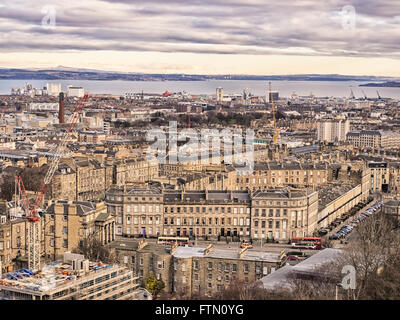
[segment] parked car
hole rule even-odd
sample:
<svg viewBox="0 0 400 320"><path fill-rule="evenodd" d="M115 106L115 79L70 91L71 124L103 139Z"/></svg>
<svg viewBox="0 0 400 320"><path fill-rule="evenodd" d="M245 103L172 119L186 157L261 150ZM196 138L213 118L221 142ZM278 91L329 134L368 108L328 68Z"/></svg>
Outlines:
<svg viewBox="0 0 400 320"><path fill-rule="evenodd" d="M289 260L293 260L296 261L301 259L297 256L295 255L291 255L286 258Z"/></svg>
<svg viewBox="0 0 400 320"><path fill-rule="evenodd" d="M240 245L241 248L246 248L250 249L254 247L249 243L247 242L242 242Z"/></svg>
<svg viewBox="0 0 400 320"><path fill-rule="evenodd" d="M321 236L326 235L328 232L325 228L324 230L321 230L317 233Z"/></svg>

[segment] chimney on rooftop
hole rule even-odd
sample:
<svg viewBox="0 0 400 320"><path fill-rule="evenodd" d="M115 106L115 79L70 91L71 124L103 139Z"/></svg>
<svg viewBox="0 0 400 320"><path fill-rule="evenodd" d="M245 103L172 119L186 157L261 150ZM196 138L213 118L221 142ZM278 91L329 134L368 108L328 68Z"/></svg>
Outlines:
<svg viewBox="0 0 400 320"><path fill-rule="evenodd" d="M64 93L62 92L60 92L59 97L59 123L65 123L64 116Z"/></svg>

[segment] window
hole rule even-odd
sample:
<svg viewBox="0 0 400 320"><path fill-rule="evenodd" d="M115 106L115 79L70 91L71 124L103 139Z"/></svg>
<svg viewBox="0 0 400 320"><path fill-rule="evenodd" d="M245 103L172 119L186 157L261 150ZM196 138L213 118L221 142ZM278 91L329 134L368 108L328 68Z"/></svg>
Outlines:
<svg viewBox="0 0 400 320"><path fill-rule="evenodd" d="M68 240L66 239L64 239L63 243L63 247L66 248L68 248Z"/></svg>
<svg viewBox="0 0 400 320"><path fill-rule="evenodd" d="M249 272L249 265L248 264L244 264L244 272L247 273Z"/></svg>
<svg viewBox="0 0 400 320"><path fill-rule="evenodd" d="M232 264L232 272L237 272L237 264Z"/></svg>
<svg viewBox="0 0 400 320"><path fill-rule="evenodd" d="M198 270L199 268L199 262L198 261L194 261L194 270Z"/></svg>
<svg viewBox="0 0 400 320"><path fill-rule="evenodd" d="M212 262L208 262L208 270L212 270Z"/></svg>

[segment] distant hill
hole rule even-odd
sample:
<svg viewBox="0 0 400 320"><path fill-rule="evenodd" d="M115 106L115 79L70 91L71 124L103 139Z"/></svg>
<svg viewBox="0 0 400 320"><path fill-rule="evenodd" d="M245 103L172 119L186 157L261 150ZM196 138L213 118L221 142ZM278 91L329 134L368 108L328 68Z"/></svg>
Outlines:
<svg viewBox="0 0 400 320"><path fill-rule="evenodd" d="M49 69L38 69L32 68L28 69L0 68L0 80L84 80L115 80L138 81L195 81L218 80L252 80L275 81L281 80L296 81L392 81L396 78L385 77L363 76L353 76L333 74L313 74L291 75L201 75L179 74L161 74L127 73L79 68L74 68L62 66Z"/></svg>
<svg viewBox="0 0 400 320"><path fill-rule="evenodd" d="M391 82L377 83L372 83L362 84L359 86L366 87L400 87L400 82L396 82L392 81Z"/></svg>

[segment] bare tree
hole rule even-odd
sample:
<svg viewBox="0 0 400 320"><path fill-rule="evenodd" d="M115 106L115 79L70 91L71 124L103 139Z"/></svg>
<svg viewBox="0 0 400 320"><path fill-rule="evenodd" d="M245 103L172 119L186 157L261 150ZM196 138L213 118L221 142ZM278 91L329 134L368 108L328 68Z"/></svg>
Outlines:
<svg viewBox="0 0 400 320"><path fill-rule="evenodd" d="M77 253L83 254L86 258L92 261L101 261L107 263L116 263L116 257L114 252L113 252L107 247L101 244L101 243L97 238L94 233L81 240L77 248L73 251Z"/></svg>

